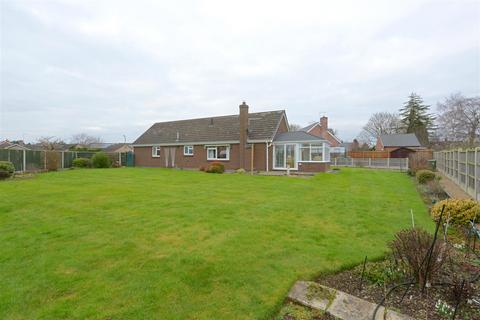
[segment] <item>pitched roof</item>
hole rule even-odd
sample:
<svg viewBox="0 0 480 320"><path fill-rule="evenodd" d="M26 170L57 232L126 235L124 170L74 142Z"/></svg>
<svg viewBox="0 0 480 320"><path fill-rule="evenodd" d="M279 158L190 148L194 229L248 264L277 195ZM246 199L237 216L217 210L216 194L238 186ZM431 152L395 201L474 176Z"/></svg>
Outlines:
<svg viewBox="0 0 480 320"><path fill-rule="evenodd" d="M19 150L30 150L26 146L15 143L13 143L9 141L5 140L6 141L0 141L0 149L4 149Z"/></svg>
<svg viewBox="0 0 480 320"><path fill-rule="evenodd" d="M320 126L322 125L318 122L315 122L305 127L300 129L300 131L308 132L316 126ZM327 130L326 132L332 137L340 143L342 142L337 136L330 131L331 130L327 128Z"/></svg>
<svg viewBox="0 0 480 320"><path fill-rule="evenodd" d="M233 115L212 117L156 123L140 136L133 144L164 144L223 141L239 141L240 137L239 120L239 115ZM253 113L248 113L248 139L253 140L266 140L273 139L278 127L279 123L285 112L282 110Z"/></svg>
<svg viewBox="0 0 480 320"><path fill-rule="evenodd" d="M105 152L113 152L123 147L124 146L129 146L132 144L128 143L114 143L105 148L104 149Z"/></svg>
<svg viewBox="0 0 480 320"><path fill-rule="evenodd" d="M317 122L313 122L315 123L312 123L309 125L305 127L300 129L300 131L308 132L315 126L320 124Z"/></svg>
<svg viewBox="0 0 480 320"><path fill-rule="evenodd" d="M292 132L287 132L281 133L276 136L274 140L276 142L293 142L312 141L318 141L325 142L327 141L317 136L312 135L307 133L303 131L290 131Z"/></svg>
<svg viewBox="0 0 480 320"><path fill-rule="evenodd" d="M409 133L407 134L386 134L380 135L380 139L384 147L421 147L421 145L419 141L414 133Z"/></svg>

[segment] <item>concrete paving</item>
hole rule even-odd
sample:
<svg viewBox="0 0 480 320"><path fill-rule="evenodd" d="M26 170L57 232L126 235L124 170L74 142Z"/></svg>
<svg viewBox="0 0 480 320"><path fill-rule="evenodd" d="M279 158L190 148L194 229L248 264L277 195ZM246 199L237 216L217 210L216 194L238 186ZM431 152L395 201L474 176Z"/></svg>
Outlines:
<svg viewBox="0 0 480 320"><path fill-rule="evenodd" d="M378 305L343 292L335 290L331 288L323 286L315 282L305 281L297 281L289 292L288 296L291 300L308 307L321 310L340 319L347 320L372 320L375 309ZM413 320L413 318L385 308L381 306L375 315L375 320Z"/></svg>

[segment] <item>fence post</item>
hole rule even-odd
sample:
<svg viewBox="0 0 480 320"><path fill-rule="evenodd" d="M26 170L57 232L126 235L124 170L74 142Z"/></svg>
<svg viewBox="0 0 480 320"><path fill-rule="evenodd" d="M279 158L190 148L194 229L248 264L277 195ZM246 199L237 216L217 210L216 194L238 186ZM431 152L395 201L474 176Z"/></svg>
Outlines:
<svg viewBox="0 0 480 320"><path fill-rule="evenodd" d="M369 158L369 165L367 166L371 167L371 158Z"/></svg>
<svg viewBox="0 0 480 320"><path fill-rule="evenodd" d="M47 151L44 151L44 169L46 172L47 168Z"/></svg>
<svg viewBox="0 0 480 320"><path fill-rule="evenodd" d="M477 182L478 176L477 171L477 154L478 148L475 148L474 155L474 184L475 200L479 201L478 200L477 186L478 180Z"/></svg>
<svg viewBox="0 0 480 320"><path fill-rule="evenodd" d="M121 168L122 164L121 158L121 154L119 151L118 155L119 161L119 165Z"/></svg>
<svg viewBox="0 0 480 320"><path fill-rule="evenodd" d="M387 160L387 168L390 168L390 157L388 157Z"/></svg>
<svg viewBox="0 0 480 320"><path fill-rule="evenodd" d="M406 169L408 172L409 168L409 158L406 158Z"/></svg>
<svg viewBox="0 0 480 320"><path fill-rule="evenodd" d="M65 169L64 162L64 151L61 152L62 158L61 165L62 169Z"/></svg>
<svg viewBox="0 0 480 320"><path fill-rule="evenodd" d="M21 171L26 172L26 151L24 148L23 153L23 167L22 169L24 169Z"/></svg>
<svg viewBox="0 0 480 320"><path fill-rule="evenodd" d="M334 165L337 166L337 158L334 158Z"/></svg>

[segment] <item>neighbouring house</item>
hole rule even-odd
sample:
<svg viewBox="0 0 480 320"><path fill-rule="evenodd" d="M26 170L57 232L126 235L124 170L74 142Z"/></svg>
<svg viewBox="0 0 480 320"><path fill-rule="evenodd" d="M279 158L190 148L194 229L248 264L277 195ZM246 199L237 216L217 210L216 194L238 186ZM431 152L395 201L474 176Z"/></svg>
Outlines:
<svg viewBox="0 0 480 320"><path fill-rule="evenodd" d="M408 158L410 154L414 153L420 150L426 150L426 148L422 146L418 139L414 133L408 133L406 134L388 134L380 135L377 139L376 147L376 151L385 151L389 152L389 158Z"/></svg>
<svg viewBox="0 0 480 320"><path fill-rule="evenodd" d="M11 142L7 140L3 140L5 141L0 141L0 149L17 150L30 150L29 148L25 146L23 142Z"/></svg>
<svg viewBox="0 0 480 320"><path fill-rule="evenodd" d="M332 131L328 126L328 117L322 115L319 122L315 122L301 129L303 131L310 134L321 138L328 141L332 147L340 147L342 142ZM342 151L345 152L345 150Z"/></svg>
<svg viewBox="0 0 480 320"><path fill-rule="evenodd" d="M133 148L131 143L114 143L105 148L101 151L103 151L107 153L118 153L133 152Z"/></svg>
<svg viewBox="0 0 480 320"><path fill-rule="evenodd" d="M222 162L227 170L243 169L258 171L283 170L289 169L304 172L319 172L328 170L330 159L330 142L324 138L302 131L289 132L287 116L284 110L249 113L249 106L244 102L239 107L239 114L186 120L155 123L133 143L136 166L155 167L198 168L207 166L213 162L218 161Z"/></svg>

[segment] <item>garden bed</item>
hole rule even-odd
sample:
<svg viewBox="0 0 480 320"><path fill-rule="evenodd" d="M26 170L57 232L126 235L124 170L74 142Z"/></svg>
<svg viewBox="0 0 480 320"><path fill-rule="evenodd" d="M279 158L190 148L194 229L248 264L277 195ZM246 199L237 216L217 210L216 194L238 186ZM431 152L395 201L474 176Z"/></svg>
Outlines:
<svg viewBox="0 0 480 320"><path fill-rule="evenodd" d="M380 303L392 286L409 281L397 270L392 271L394 264L385 259L381 261L366 263L363 281L362 276L363 264L349 270L320 277L317 282L323 285L333 287L337 289L374 303ZM445 302L450 306L454 306L449 288L442 286L427 287L422 295L422 289L416 286L410 286L406 294L407 285L391 292L384 304L387 308L396 310L401 313L420 319L440 320L451 318L451 310L442 313L440 309L439 300ZM469 273L472 278L480 272L480 262L473 253L465 253L459 250L453 253L452 259L458 259L462 261L463 273ZM456 319L480 319L480 307L471 302L461 304ZM478 297L480 293L480 288L478 281L472 285L474 291L472 295ZM446 269L443 276L447 277L449 272L459 272L459 270ZM384 280L389 277L395 281ZM397 271L397 276L393 275Z"/></svg>

